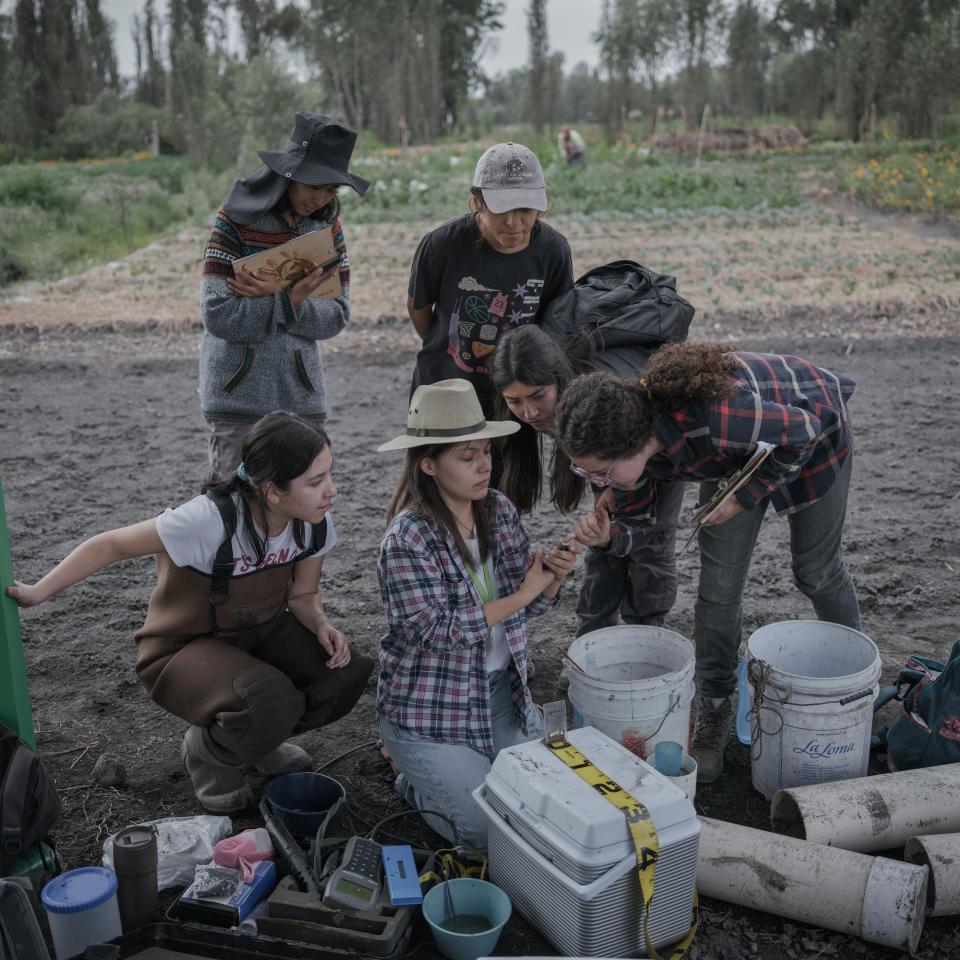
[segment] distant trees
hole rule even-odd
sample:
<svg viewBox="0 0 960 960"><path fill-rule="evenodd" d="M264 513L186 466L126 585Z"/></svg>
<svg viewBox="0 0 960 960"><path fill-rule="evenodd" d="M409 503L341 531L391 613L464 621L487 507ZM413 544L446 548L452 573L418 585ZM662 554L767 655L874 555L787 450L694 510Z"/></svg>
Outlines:
<svg viewBox="0 0 960 960"><path fill-rule="evenodd" d="M548 72L548 39L546 9L546 0L528 0L527 21L529 60L528 82L530 101L530 112L534 130L539 133L547 120L546 113L547 90L550 78Z"/></svg>
<svg viewBox="0 0 960 960"><path fill-rule="evenodd" d="M316 74L318 86L324 92L329 108L355 127L372 129L380 140L396 141L400 119L415 138L428 142L454 122L472 84L481 76L477 58L483 39L500 26L498 18L504 6L499 0L338 0L305 0L303 7L286 7L282 27L284 39L299 51Z"/></svg>
<svg viewBox="0 0 960 960"><path fill-rule="evenodd" d="M712 116L736 114L743 122L772 113L792 117L806 133L829 115L855 140L872 134L880 117L910 136L937 136L960 101L960 9L957 0L602 0L596 33L584 39L584 58L566 66L562 53L550 50L547 0L524 0L529 62L496 78L484 76L482 55L501 27L504 0L151 0L141 0L132 21L137 71L129 83L119 79L112 30L101 0L0 0L0 159L29 155L84 156L142 148L154 121L159 122L165 149L190 155L197 164L253 157L253 144L281 144L295 108L327 111L388 144L407 136L421 143L458 128L476 136L485 124L531 122L537 131L562 123L604 122L609 139L637 135L638 121L651 132L663 110L694 127L709 102ZM596 67L583 62L596 53Z"/></svg>
<svg viewBox="0 0 960 960"><path fill-rule="evenodd" d="M15 148L34 148L45 142L66 110L73 105L91 103L105 89L118 87L117 65L110 33L101 11L99 0L14 0L12 16L4 16L0 29L0 48L4 55L0 67L0 140Z"/></svg>

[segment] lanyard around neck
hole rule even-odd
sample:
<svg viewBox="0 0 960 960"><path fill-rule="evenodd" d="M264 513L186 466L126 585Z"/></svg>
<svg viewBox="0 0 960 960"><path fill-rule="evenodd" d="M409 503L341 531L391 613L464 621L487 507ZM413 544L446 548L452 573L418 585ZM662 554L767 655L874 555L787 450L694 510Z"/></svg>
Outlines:
<svg viewBox="0 0 960 960"><path fill-rule="evenodd" d="M472 564L467 566L468 572L483 603L488 603L494 601L490 559L480 565L483 576L482 584Z"/></svg>

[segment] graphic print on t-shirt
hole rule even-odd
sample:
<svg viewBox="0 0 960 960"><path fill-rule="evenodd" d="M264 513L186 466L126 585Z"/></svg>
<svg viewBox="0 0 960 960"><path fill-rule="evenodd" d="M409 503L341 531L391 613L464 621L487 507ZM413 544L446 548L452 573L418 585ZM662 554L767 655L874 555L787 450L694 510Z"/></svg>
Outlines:
<svg viewBox="0 0 960 960"><path fill-rule="evenodd" d="M544 285L544 279L531 278L505 292L486 287L471 276L464 276L457 285L458 295L450 316L448 344L448 352L460 369L469 372L490 373L485 358L493 351L500 336L507 331L530 321L537 314Z"/></svg>

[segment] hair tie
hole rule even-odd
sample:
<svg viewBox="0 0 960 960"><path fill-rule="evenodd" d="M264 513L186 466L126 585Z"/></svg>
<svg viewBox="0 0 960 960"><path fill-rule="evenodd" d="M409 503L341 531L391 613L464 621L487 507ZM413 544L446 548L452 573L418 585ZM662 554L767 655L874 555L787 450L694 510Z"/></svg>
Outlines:
<svg viewBox="0 0 960 960"><path fill-rule="evenodd" d="M246 483L250 483L250 479L247 473L245 466L243 462L241 462L236 469L236 474L238 478L242 481Z"/></svg>
<svg viewBox="0 0 960 960"><path fill-rule="evenodd" d="M646 379L641 378L639 382L646 392L647 396L649 400L653 400L653 396L647 383Z"/></svg>

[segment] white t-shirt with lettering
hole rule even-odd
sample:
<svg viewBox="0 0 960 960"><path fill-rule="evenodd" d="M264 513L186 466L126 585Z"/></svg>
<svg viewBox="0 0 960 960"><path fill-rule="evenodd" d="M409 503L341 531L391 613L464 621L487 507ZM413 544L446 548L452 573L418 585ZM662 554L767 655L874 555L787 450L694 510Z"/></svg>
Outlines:
<svg viewBox="0 0 960 960"><path fill-rule="evenodd" d="M175 565L192 568L203 574L211 574L217 551L224 538L224 527L220 513L215 503L207 495L200 495L175 508L168 508L157 517L156 524L158 533L166 551ZM250 573L258 569L288 563L300 553L293 534L293 521L277 536L265 540L265 560L259 565L255 564L256 553L246 536L239 493L232 496L237 510L237 527L233 537L234 576ZM313 556L322 556L331 550L337 541L332 517L328 512L326 539L323 548ZM304 546L309 546L312 536L312 524L304 523Z"/></svg>

